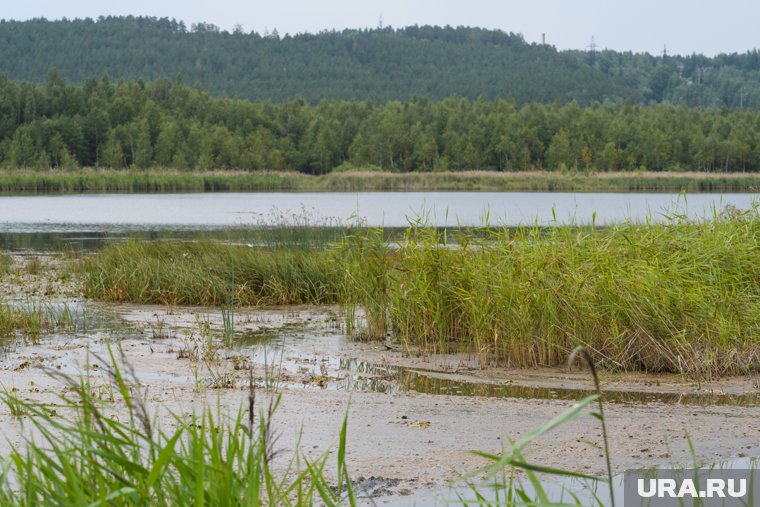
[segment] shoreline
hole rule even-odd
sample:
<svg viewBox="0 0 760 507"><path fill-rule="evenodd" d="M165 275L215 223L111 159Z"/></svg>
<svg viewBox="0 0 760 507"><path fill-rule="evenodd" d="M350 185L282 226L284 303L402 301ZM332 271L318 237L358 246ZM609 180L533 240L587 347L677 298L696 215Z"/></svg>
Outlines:
<svg viewBox="0 0 760 507"><path fill-rule="evenodd" d="M614 192L655 193L676 192L699 193L721 192L751 193L760 192L760 173L647 172L586 173L538 171L508 173L487 171L397 173L370 171L334 172L321 175L310 175L298 172L238 171L114 170L110 169L48 170L0 169L0 195L99 193L259 192L356 192L387 191L396 192L428 191L561 192Z"/></svg>

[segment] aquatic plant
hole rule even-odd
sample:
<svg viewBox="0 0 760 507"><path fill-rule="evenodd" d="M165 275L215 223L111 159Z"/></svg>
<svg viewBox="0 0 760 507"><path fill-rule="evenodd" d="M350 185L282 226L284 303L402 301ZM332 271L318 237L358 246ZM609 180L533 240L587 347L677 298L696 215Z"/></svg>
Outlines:
<svg viewBox="0 0 760 507"><path fill-rule="evenodd" d="M46 171L12 170L0 171L0 193L52 193L115 192L177 192L252 191L295 190L300 186L296 181L308 177L297 173L272 173L264 171L251 172L229 171L184 172L172 170L141 171L137 170L78 169L69 171L53 170Z"/></svg>
<svg viewBox="0 0 760 507"><path fill-rule="evenodd" d="M717 375L750 373L760 369L760 217L757 210L716 212L712 220L693 222L676 215L664 222L626 223L604 228L582 226L460 229L439 229L416 224L390 242L384 230L357 227L345 230L342 242L285 247L245 246L209 242L129 242L111 245L83 262L81 278L86 296L97 299L143 303L227 305L232 297L237 305L342 304L348 331L380 339L390 336L410 353L475 352L483 362L523 367L559 365L576 346L586 346L602 368L613 370L681 373L704 382Z"/></svg>
<svg viewBox="0 0 760 507"><path fill-rule="evenodd" d="M13 263L12 259L9 255L4 252L0 252L0 276L8 273Z"/></svg>
<svg viewBox="0 0 760 507"><path fill-rule="evenodd" d="M365 230L359 230L347 236L342 244L339 258L342 276L339 299L345 313L345 321L347 332L352 333L362 330L358 325L356 308L361 306L364 311L364 330L370 338L378 339L386 336L387 330L389 277L392 270L391 257L381 228L370 228Z"/></svg>
<svg viewBox="0 0 760 507"><path fill-rule="evenodd" d="M32 275L39 274L42 267L42 264L39 257L35 255L28 258L26 260L24 267L25 272Z"/></svg>

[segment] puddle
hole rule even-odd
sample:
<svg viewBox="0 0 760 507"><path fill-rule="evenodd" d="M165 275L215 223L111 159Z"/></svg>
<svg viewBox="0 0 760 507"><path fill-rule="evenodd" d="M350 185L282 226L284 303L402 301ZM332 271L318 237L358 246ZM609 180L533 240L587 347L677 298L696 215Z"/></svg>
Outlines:
<svg viewBox="0 0 760 507"><path fill-rule="evenodd" d="M396 367L380 367L369 365L361 365L357 371L387 371L386 375L394 379L393 383L382 382L377 385L369 384L370 389L385 392L395 392L410 391L427 394L457 396L471 396L501 398L518 398L560 400L578 400L593 393L589 390L504 384L482 381L470 381L446 378L442 372ZM760 395L730 395L724 394L716 395L693 393L667 393L607 390L603 395L604 401L610 403L631 403L635 404L652 403L682 404L689 405L717 405L746 406L760 403Z"/></svg>

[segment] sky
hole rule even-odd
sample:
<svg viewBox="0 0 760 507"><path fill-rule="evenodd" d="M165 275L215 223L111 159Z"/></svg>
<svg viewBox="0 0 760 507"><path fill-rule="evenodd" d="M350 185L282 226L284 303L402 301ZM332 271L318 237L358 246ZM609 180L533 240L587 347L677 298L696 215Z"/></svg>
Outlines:
<svg viewBox="0 0 760 507"><path fill-rule="evenodd" d="M669 54L701 53L711 56L720 53L743 52L760 46L760 31L756 28L760 15L760 2L753 0L700 1L696 0L433 0L218 0L206 1L184 0L138 0L129 2L108 0L35 0L13 1L5 0L0 12L1 18L21 20L39 17L50 19L96 17L103 15L141 15L176 18L189 26L195 22L211 23L231 32L239 24L245 31L270 32L276 28L280 35L335 29L376 27L382 22L386 26L401 27L416 24L477 26L522 34L528 42L541 42L544 33L547 42L561 49L587 49L593 38L597 47L626 51L660 53L666 48Z"/></svg>

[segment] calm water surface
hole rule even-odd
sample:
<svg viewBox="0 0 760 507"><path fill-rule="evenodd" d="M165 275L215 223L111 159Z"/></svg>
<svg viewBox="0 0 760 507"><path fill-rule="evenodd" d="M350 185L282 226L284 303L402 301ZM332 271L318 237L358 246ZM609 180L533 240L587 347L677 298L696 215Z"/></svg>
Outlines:
<svg viewBox="0 0 760 507"><path fill-rule="evenodd" d="M644 221L648 215L654 220L664 220L668 213L684 213L693 218L708 217L728 204L745 209L752 206L757 194L692 194L685 199L674 194L474 192L368 192L364 193L203 193L181 194L110 194L0 197L0 232L94 232L99 231L118 232L134 230L183 230L216 229L234 226L271 224L305 217L324 226L333 220L346 220L356 215L372 226L402 227L419 218L431 225L481 226L487 216L492 225L551 225L557 223L589 224L594 219L599 226L627 220Z"/></svg>

